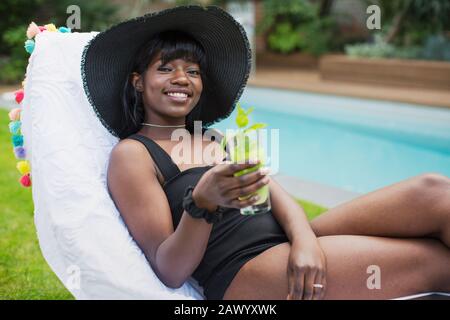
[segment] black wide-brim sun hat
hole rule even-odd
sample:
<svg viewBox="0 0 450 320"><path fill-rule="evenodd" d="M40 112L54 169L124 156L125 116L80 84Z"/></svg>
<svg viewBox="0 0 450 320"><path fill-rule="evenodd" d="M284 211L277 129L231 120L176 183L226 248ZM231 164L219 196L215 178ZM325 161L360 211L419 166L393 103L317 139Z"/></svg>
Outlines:
<svg viewBox="0 0 450 320"><path fill-rule="evenodd" d="M200 108L200 119L204 128L229 116L234 109L246 85L251 70L251 51L248 39L243 28L230 14L216 6L206 6L190 5L176 7L138 17L118 24L103 32L98 33L85 47L82 56L81 71L84 89L89 101L103 125L115 136L123 139L130 134L122 131L124 118L123 109L121 100L124 84L130 72L130 65L140 47L156 34L168 30L178 30L186 32L197 40L203 47L206 53L208 82L204 86L199 102L194 109Z"/></svg>

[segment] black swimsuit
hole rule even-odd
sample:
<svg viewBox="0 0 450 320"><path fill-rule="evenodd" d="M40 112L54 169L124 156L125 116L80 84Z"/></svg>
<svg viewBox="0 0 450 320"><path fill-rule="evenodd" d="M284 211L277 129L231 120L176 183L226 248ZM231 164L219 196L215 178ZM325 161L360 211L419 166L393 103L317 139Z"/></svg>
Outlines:
<svg viewBox="0 0 450 320"><path fill-rule="evenodd" d="M288 241L286 234L270 212L269 213L252 216L241 215L239 209L229 208L223 215L223 219L213 226L203 259L192 276L203 288L205 297L209 299L222 299L228 286L242 266L248 261L271 247ZM172 160L168 153L150 138L137 134L127 137L142 142L146 147L155 163L163 175L165 181L163 188L168 200L172 214L174 230L176 228L183 214L182 201L184 190L190 185L195 186L203 174L213 166L196 167L185 170L181 172L176 164Z"/></svg>

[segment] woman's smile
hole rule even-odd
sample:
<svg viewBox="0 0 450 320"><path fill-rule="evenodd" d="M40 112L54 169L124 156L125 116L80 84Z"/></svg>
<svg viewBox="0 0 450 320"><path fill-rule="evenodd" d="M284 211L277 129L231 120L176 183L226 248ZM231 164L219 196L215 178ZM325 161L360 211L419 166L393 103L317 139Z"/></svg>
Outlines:
<svg viewBox="0 0 450 320"><path fill-rule="evenodd" d="M163 94L171 101L176 103L179 104L184 104L191 100L192 95L192 91L186 88L175 88L171 89L165 90Z"/></svg>
<svg viewBox="0 0 450 320"><path fill-rule="evenodd" d="M180 104L182 105L187 103L191 99L188 95L180 93L167 93L169 94L164 94L169 100L178 104Z"/></svg>

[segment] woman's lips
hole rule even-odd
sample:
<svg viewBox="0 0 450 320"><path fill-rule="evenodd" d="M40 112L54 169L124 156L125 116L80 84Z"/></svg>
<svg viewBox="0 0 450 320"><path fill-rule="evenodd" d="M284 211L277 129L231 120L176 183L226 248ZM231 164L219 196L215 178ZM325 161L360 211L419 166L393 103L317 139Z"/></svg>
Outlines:
<svg viewBox="0 0 450 320"><path fill-rule="evenodd" d="M182 104L186 103L190 98L189 96L182 97L178 96L171 96L167 94L164 94L169 100L177 103Z"/></svg>

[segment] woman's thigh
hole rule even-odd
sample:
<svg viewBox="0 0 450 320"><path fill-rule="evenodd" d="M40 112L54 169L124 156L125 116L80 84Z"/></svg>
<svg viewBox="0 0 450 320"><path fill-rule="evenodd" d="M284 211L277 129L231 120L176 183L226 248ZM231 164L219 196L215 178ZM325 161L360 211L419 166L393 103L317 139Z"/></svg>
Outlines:
<svg viewBox="0 0 450 320"><path fill-rule="evenodd" d="M437 240L429 239L406 239L360 236L337 235L320 237L319 241L327 260L327 288L325 299L387 299L434 290L450 290L450 267L450 251ZM285 299L287 295L287 264L290 248L290 243L284 243L271 248L248 262L239 272L233 280L225 294L224 299ZM442 279L447 279L447 283L443 283Z"/></svg>

